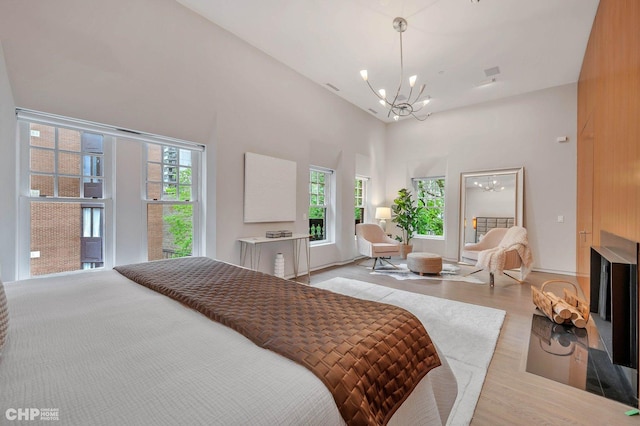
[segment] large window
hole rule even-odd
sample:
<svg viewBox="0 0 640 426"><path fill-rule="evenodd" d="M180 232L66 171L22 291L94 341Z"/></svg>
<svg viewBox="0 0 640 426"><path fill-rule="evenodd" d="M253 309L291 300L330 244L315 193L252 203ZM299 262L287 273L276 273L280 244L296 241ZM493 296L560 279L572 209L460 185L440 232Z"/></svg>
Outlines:
<svg viewBox="0 0 640 426"><path fill-rule="evenodd" d="M19 253L18 277L22 279L34 276L113 266L117 262L121 263L201 254L201 187L200 178L203 146L180 140L137 132L130 132L105 125L32 111L17 109L20 150L19 183L18 249Z"/></svg>
<svg viewBox="0 0 640 426"><path fill-rule="evenodd" d="M364 177L356 176L355 180L354 191L354 204L355 208L354 212L355 224L364 223L365 219L365 211L367 199L367 183L368 179Z"/></svg>
<svg viewBox="0 0 640 426"><path fill-rule="evenodd" d="M105 195L107 191L104 167L107 138L98 133L35 122L21 122L20 126L24 164L22 174L29 187L21 191L25 197L25 206L28 210L29 224L29 272L32 276L95 268L104 266L105 240L104 225Z"/></svg>
<svg viewBox="0 0 640 426"><path fill-rule="evenodd" d="M310 168L309 198L310 202L309 211L309 231L312 242L325 241L329 240L329 231L331 224L331 183L332 171L318 168Z"/></svg>
<svg viewBox="0 0 640 426"><path fill-rule="evenodd" d="M424 178L414 179L414 187L417 195L418 219L418 224L417 235L444 237L445 199L445 181L444 177L432 177Z"/></svg>
<svg viewBox="0 0 640 426"><path fill-rule="evenodd" d="M146 144L146 153L147 244L148 260L154 260L168 258L190 256L193 252L194 228L194 208L197 191L193 190L195 184L194 179L194 157L199 154L191 150L178 147L165 145Z"/></svg>

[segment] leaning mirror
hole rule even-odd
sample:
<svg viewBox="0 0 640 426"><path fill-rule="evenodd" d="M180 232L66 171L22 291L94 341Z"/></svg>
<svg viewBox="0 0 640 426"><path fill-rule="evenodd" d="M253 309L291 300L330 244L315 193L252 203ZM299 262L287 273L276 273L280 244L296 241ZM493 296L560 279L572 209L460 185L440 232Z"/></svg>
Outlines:
<svg viewBox="0 0 640 426"><path fill-rule="evenodd" d="M479 242L489 229L497 227L509 227L515 225L523 226L523 189L524 169L519 167L514 169L491 170L461 173L460 224L459 261L464 262L461 255L465 245Z"/></svg>

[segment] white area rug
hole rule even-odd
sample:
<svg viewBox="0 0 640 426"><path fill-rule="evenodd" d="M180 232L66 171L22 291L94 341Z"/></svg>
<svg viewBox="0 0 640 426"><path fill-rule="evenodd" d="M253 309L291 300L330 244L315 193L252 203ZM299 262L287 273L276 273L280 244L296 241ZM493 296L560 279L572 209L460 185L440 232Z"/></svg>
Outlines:
<svg viewBox="0 0 640 426"><path fill-rule="evenodd" d="M456 377L458 386L458 395L447 423L452 426L468 425L472 418L506 313L505 311L403 291L355 280L343 278L334 278L312 286L356 297L396 305L408 310L421 320L433 340L449 363Z"/></svg>
<svg viewBox="0 0 640 426"><path fill-rule="evenodd" d="M474 276L459 275L460 268L454 265L447 264L443 264L443 271L437 275L420 275L409 270L406 264L399 264L397 269L389 266L380 267L370 273L373 275L384 275L392 277L398 280L422 280L420 279L437 280L458 281L479 284L485 284L485 282Z"/></svg>

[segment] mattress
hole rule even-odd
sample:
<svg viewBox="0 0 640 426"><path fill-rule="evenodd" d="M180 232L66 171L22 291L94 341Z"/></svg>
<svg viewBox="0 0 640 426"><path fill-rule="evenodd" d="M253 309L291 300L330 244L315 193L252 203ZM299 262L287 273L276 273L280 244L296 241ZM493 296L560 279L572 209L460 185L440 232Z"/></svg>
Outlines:
<svg viewBox="0 0 640 426"><path fill-rule="evenodd" d="M10 313L9 338L0 359L0 409L49 408L58 413L59 424L166 424L339 425L344 423L330 393L318 378L305 368L282 356L257 346L240 334L167 297L134 283L116 272L108 270L85 272L63 276L27 280L5 284ZM429 372L394 415L388 424L444 424L455 398L455 378L442 356L442 365Z"/></svg>

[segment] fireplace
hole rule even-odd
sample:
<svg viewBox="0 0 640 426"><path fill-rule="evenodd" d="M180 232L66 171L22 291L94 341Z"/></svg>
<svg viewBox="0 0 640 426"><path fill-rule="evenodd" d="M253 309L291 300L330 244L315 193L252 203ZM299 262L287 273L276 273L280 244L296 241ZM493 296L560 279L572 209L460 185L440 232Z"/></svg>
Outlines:
<svg viewBox="0 0 640 426"><path fill-rule="evenodd" d="M601 245L591 248L590 279L590 309L610 358L613 363L636 370L628 374L634 383L637 383L638 356L638 288L637 262L639 246L638 242L631 241L602 230L600 239Z"/></svg>

